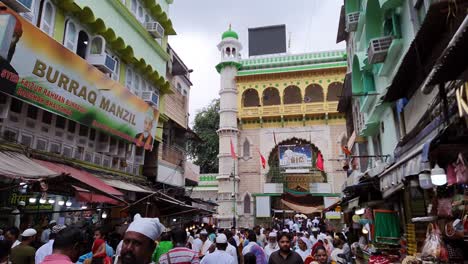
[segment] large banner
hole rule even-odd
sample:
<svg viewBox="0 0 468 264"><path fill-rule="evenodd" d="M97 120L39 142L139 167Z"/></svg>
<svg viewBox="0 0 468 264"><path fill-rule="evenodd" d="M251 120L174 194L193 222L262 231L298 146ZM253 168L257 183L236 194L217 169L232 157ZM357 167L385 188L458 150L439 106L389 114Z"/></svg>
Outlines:
<svg viewBox="0 0 468 264"><path fill-rule="evenodd" d="M132 93L125 87L113 80L83 59L47 35L13 11L9 9L0 11L0 91L77 122L124 139L148 150L152 149L154 137L156 132L159 115L158 111ZM0 7L5 6L0 3Z"/></svg>
<svg viewBox="0 0 468 264"><path fill-rule="evenodd" d="M311 145L279 145L279 163L281 168L303 168L312 167L312 150Z"/></svg>

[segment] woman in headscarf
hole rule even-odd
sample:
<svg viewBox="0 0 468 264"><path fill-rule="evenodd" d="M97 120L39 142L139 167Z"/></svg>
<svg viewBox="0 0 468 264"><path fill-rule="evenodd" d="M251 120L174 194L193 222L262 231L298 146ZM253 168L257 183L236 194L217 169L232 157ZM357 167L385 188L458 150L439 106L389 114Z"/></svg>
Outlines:
<svg viewBox="0 0 468 264"><path fill-rule="evenodd" d="M302 257L303 261L310 255L311 251L311 247L309 239L303 236L298 239L298 247L295 251Z"/></svg>
<svg viewBox="0 0 468 264"><path fill-rule="evenodd" d="M331 254L334 248L333 245L333 240L331 236L326 236L324 240L322 241L324 241L324 245L323 245L325 248L327 252L327 255L330 256L331 256Z"/></svg>
<svg viewBox="0 0 468 264"><path fill-rule="evenodd" d="M307 257L304 261L304 264L328 264L329 262L329 257L327 254L326 249L322 246L317 246L315 252L308 256Z"/></svg>
<svg viewBox="0 0 468 264"><path fill-rule="evenodd" d="M104 240L102 239L96 239L93 244L92 249L92 258L88 259L87 259L82 263L87 264L112 264L112 258L108 257L106 253L106 244Z"/></svg>

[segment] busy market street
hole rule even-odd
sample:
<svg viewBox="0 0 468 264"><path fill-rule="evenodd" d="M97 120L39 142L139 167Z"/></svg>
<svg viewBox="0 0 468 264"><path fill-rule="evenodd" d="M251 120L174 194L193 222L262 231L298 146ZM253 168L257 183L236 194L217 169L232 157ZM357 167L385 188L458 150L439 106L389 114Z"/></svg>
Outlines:
<svg viewBox="0 0 468 264"><path fill-rule="evenodd" d="M216 0L0 0L0 264L422 264L468 264L468 0Z"/></svg>

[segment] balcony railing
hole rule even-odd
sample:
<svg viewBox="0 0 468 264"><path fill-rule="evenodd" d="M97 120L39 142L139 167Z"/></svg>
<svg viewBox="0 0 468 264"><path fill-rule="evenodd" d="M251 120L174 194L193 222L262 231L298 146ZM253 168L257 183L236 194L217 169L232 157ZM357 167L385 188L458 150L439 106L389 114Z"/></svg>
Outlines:
<svg viewBox="0 0 468 264"><path fill-rule="evenodd" d="M273 106L246 107L241 108L239 112L239 117L242 118L267 117L279 116L298 115L318 114L327 113L336 113L337 111L338 101L334 101L332 102L306 103L298 104L277 105Z"/></svg>

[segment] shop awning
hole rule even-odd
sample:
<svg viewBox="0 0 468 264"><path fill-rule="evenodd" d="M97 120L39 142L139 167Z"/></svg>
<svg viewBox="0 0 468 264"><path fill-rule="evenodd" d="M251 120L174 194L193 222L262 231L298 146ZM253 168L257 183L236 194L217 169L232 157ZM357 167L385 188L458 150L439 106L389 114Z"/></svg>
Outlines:
<svg viewBox="0 0 468 264"><path fill-rule="evenodd" d="M91 191L77 186L72 186L75 190L75 196L78 201L90 203L105 203L117 205L121 205L123 203L122 202L110 197L101 194L97 194Z"/></svg>
<svg viewBox="0 0 468 264"><path fill-rule="evenodd" d="M126 182L125 182L121 180L110 179L100 178L102 181L111 186L118 189L128 191L142 193L153 193L155 192L151 190L148 188L144 188L132 183Z"/></svg>
<svg viewBox="0 0 468 264"><path fill-rule="evenodd" d="M74 168L63 164L55 163L50 162L41 160L34 159L34 161L43 166L57 173L62 174L68 175L74 179L86 185L85 191L77 191L78 198L82 199L89 202L99 202L106 203L111 199L122 202L124 201L120 198L124 195L122 193L111 186L107 184L93 175L86 171ZM92 193L92 197L88 195Z"/></svg>
<svg viewBox="0 0 468 264"><path fill-rule="evenodd" d="M380 190L382 193L383 198L387 198L395 192L404 187L403 180L406 177L416 175L425 170L428 170L428 154L431 142L439 135L440 131L439 127L443 124L442 119L439 117L435 119L420 132L412 140L401 146L397 147L396 154L397 162L388 168L379 175L380 183Z"/></svg>
<svg viewBox="0 0 468 264"><path fill-rule="evenodd" d="M315 207L311 206L305 206L292 203L287 201L283 199L281 199L281 202L288 207L297 212L302 212L300 213L307 214L318 213L322 212L323 208L323 206L319 206Z"/></svg>
<svg viewBox="0 0 468 264"><path fill-rule="evenodd" d="M40 165L19 152L7 151L2 151L0 154L0 176L11 178L39 179L44 178L59 176L61 174Z"/></svg>

